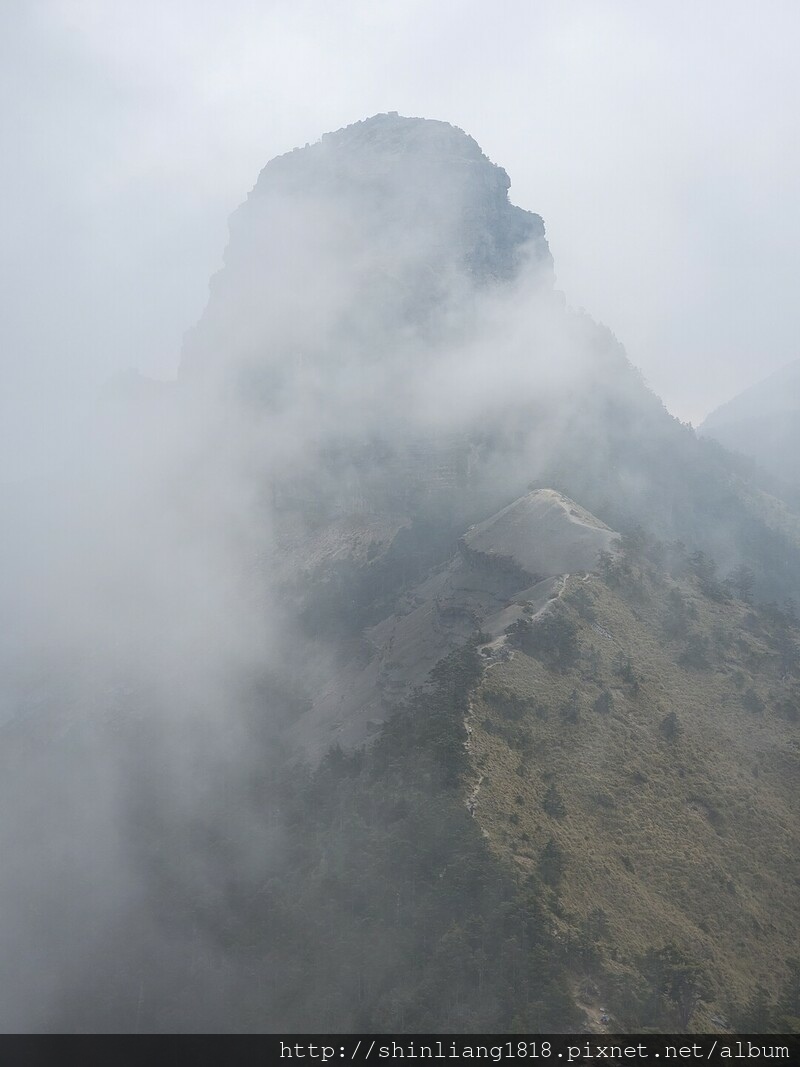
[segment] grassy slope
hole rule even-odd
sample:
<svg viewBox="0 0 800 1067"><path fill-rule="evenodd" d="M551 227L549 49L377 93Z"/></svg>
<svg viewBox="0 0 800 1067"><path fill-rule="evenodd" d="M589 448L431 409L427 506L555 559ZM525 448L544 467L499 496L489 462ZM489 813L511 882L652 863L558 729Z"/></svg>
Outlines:
<svg viewBox="0 0 800 1067"><path fill-rule="evenodd" d="M706 1010L745 1002L759 983L774 992L784 973L783 961L793 954L798 928L798 726L792 719L792 679L782 678L769 620L739 601L716 602L703 595L695 579L658 576L653 569L620 582L571 577L559 608L578 627L579 661L559 671L520 651L487 671L472 704L470 746L476 780L482 775L475 812L494 849L523 869L535 870L543 849L551 836L565 853L566 869L552 905L563 936L586 937L589 914L600 907L607 918L608 930L596 939L609 975L624 973L643 952L673 942L702 962L712 982ZM665 636L671 589L680 590L687 615L680 636ZM680 664L686 646L698 647L697 635L708 640L708 668ZM563 813L548 814L542 806L551 785L563 801ZM666 737L661 723L673 711L681 724L677 738ZM607 713L593 707L603 690L610 692L613 704ZM619 673L629 658L634 682Z"/></svg>

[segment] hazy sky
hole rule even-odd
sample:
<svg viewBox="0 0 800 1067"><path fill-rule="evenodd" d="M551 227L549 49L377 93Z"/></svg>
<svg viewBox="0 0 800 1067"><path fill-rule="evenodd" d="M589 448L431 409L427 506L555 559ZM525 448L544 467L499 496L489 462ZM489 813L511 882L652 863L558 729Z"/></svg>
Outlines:
<svg viewBox="0 0 800 1067"><path fill-rule="evenodd" d="M718 404L798 354L800 253L800 138L798 130L800 7L796 2L552 0L285 0L28 0L0 5L2 315L0 319L0 478L35 472L57 463L70 422L89 413L101 384L116 370L132 367L165 378L175 374L183 332L197 319L205 303L209 276L220 266L228 216L245 197L267 159L368 115L387 110L447 120L465 129L512 178L511 200L544 216L558 278L569 300L609 326L676 416L696 422Z"/></svg>

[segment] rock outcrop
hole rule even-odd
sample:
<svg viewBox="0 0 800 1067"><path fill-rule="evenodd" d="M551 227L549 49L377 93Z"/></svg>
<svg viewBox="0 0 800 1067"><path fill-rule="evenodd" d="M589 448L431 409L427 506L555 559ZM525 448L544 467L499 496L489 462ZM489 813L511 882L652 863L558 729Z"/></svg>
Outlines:
<svg viewBox="0 0 800 1067"><path fill-rule="evenodd" d="M363 120L268 162L247 199L230 218L230 239L223 269L212 279L209 303L197 327L186 336L181 372L184 377L200 373L204 367L255 360L260 366L278 360L331 358L336 338L373 343L376 327L431 328L453 291L512 278L524 263L535 262L552 282L552 262L541 217L508 202L509 175L485 156L474 139L449 123L388 113Z"/></svg>

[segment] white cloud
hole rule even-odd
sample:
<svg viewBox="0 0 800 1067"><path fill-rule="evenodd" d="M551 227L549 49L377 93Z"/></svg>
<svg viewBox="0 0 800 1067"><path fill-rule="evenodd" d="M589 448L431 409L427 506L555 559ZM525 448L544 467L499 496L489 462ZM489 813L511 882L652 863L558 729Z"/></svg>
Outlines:
<svg viewBox="0 0 800 1067"><path fill-rule="evenodd" d="M705 4L465 2L231 2L56 0L4 8L2 121L13 147L0 178L7 309L3 331L2 474L53 463L71 418L110 370L132 365L157 375L175 372L182 334L203 309L208 276L220 265L226 220L270 157L382 109L446 119L464 127L513 178L512 199L545 217L561 284L571 300L611 326L675 413L694 419L771 368L795 357L799 314L791 287L797 274L800 225L794 192L800 177L794 106L800 86L791 46L800 28L800 13L794 3L745 4L718 1Z"/></svg>

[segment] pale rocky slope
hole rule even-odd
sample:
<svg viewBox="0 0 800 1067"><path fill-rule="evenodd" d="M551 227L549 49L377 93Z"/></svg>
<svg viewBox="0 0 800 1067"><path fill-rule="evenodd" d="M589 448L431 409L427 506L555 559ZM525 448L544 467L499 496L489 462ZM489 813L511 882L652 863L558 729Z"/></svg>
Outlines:
<svg viewBox="0 0 800 1067"><path fill-rule="evenodd" d="M496 639L494 652L504 644L504 631L518 620L535 614L560 593L562 574L591 571L601 553L611 550L618 535L582 508L553 489L533 491L464 533L452 558L402 595L394 612L366 630L354 656L344 665L338 663L313 696L311 709L294 724L294 736L306 739L314 752L323 752L331 743L351 747L365 741L406 699L414 687L422 684L437 662L479 630Z"/></svg>

